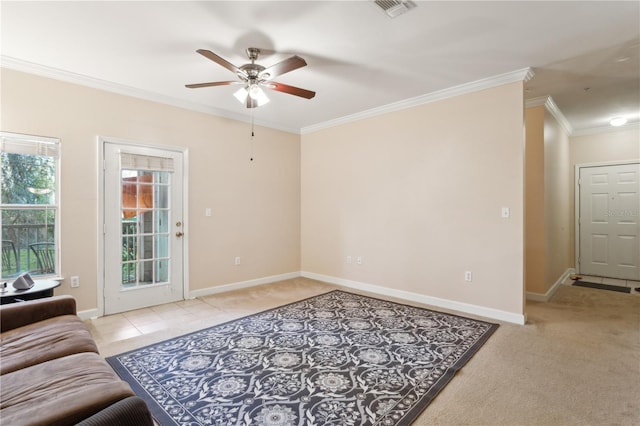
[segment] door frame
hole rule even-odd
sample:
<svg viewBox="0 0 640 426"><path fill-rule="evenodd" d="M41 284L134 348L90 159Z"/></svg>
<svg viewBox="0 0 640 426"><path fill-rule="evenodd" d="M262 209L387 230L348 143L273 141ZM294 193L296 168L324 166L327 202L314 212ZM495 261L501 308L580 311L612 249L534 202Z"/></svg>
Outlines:
<svg viewBox="0 0 640 426"><path fill-rule="evenodd" d="M624 165L635 164L640 164L640 159L633 160L625 160L576 164L575 163L574 182L574 243L575 247L574 252L575 257L574 261L576 274L581 274L579 261L580 257L580 188L579 186L580 172L582 168L600 167Z"/></svg>
<svg viewBox="0 0 640 426"><path fill-rule="evenodd" d="M104 179L105 169L104 147L106 143L156 149L181 153L183 157L182 196L183 194L183 240L182 261L183 299L186 299L189 293L189 228L189 221L185 219L189 217L188 187L189 165L188 148L148 143L103 136L97 136L98 162L98 180L97 184L98 204L98 218L97 235L98 239L97 256L97 306L98 316L104 316L105 305L104 300L105 266L104 250L105 238L105 204L104 200L105 188L105 183Z"/></svg>

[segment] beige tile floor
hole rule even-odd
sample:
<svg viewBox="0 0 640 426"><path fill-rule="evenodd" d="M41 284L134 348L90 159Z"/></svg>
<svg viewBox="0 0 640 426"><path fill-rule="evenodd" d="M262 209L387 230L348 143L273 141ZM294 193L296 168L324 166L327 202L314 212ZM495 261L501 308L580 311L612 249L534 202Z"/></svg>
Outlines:
<svg viewBox="0 0 640 426"><path fill-rule="evenodd" d="M504 323L427 408L413 424L418 425L640 425L640 297L614 292L562 284L550 302L527 302L527 324L523 326ZM164 305L86 321L104 357L113 355L329 291L339 287L309 279L299 278L281 282ZM402 303L421 304L398 300Z"/></svg>
<svg viewBox="0 0 640 426"><path fill-rule="evenodd" d="M300 278L247 289L224 293L112 315L86 321L102 355L109 356L211 326L327 292L339 287L316 281Z"/></svg>

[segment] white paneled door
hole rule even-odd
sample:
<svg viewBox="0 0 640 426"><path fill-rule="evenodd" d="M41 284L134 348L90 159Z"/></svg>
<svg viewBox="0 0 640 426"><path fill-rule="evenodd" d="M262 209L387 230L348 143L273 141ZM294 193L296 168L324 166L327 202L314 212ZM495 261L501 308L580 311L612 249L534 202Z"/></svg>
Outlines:
<svg viewBox="0 0 640 426"><path fill-rule="evenodd" d="M104 292L104 314L111 314L180 300L184 299L183 264L184 225L183 220L183 152L105 142L104 147Z"/></svg>
<svg viewBox="0 0 640 426"><path fill-rule="evenodd" d="M640 224L639 220L640 206L640 163L590 167L580 167L579 172L579 272L583 274L623 279L640 280Z"/></svg>

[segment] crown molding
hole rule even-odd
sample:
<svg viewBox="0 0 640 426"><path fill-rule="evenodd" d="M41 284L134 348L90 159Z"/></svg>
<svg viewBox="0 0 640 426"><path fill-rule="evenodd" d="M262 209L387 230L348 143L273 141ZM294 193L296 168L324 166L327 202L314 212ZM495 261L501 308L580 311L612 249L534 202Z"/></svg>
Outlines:
<svg viewBox="0 0 640 426"><path fill-rule="evenodd" d="M475 81L404 100L378 107L335 119L304 127L300 131L301 134L306 134L329 128L335 127L360 120L406 109L430 103L503 85L519 81L527 82L535 75L531 67L522 69Z"/></svg>
<svg viewBox="0 0 640 426"><path fill-rule="evenodd" d="M545 102L545 107L549 112L558 122L568 135L573 135L573 128L569 122L558 107L553 100L551 96L549 96L546 103Z"/></svg>
<svg viewBox="0 0 640 426"><path fill-rule="evenodd" d="M550 96L548 95L525 100L525 107L528 108L540 106L544 106L547 111L556 119L570 137L616 132L623 130L640 129L640 122L636 121L628 123L625 125L616 127L609 125L580 129L574 129Z"/></svg>
<svg viewBox="0 0 640 426"><path fill-rule="evenodd" d="M566 134L570 136L574 134L574 130L569 122L558 107L553 100L551 96L548 95L529 99L525 100L525 107L528 108L540 106L544 106L547 111L555 118L566 133Z"/></svg>
<svg viewBox="0 0 640 426"><path fill-rule="evenodd" d="M525 107L528 108L540 106L544 106L549 98L551 97L547 95L546 96L542 96L525 100Z"/></svg>
<svg viewBox="0 0 640 426"><path fill-rule="evenodd" d="M186 101L152 92L91 77L81 74L45 66L4 55L0 55L0 66L6 68L96 89L177 107L246 123L250 123L250 118L243 115L196 103ZM301 128L291 128L260 120L255 120L255 124L260 126L297 134L305 134L384 114L418 106L519 81L528 82L534 75L534 71L528 67L522 69L463 84L423 95L374 108L346 116Z"/></svg>
<svg viewBox="0 0 640 426"><path fill-rule="evenodd" d="M32 74L70 83L118 94L168 105L242 122L250 123L250 117L197 103L184 101L179 99L144 90L91 77L81 74L45 66L0 54L0 67ZM299 128L294 129L255 119L255 124L260 126L297 134L301 133Z"/></svg>
<svg viewBox="0 0 640 426"><path fill-rule="evenodd" d="M575 130L570 136L581 136L597 134L602 133L609 133L622 131L627 130L640 130L640 122L636 121L625 124L626 125L621 126L614 126L608 125L590 128Z"/></svg>

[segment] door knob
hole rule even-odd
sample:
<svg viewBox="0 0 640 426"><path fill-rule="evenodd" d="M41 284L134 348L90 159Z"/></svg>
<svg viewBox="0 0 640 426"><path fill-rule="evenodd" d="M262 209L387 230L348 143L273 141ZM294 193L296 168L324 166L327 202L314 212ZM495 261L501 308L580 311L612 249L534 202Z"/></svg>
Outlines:
<svg viewBox="0 0 640 426"><path fill-rule="evenodd" d="M184 234L182 232L178 231L177 233L176 231L176 237L182 237Z"/></svg>

